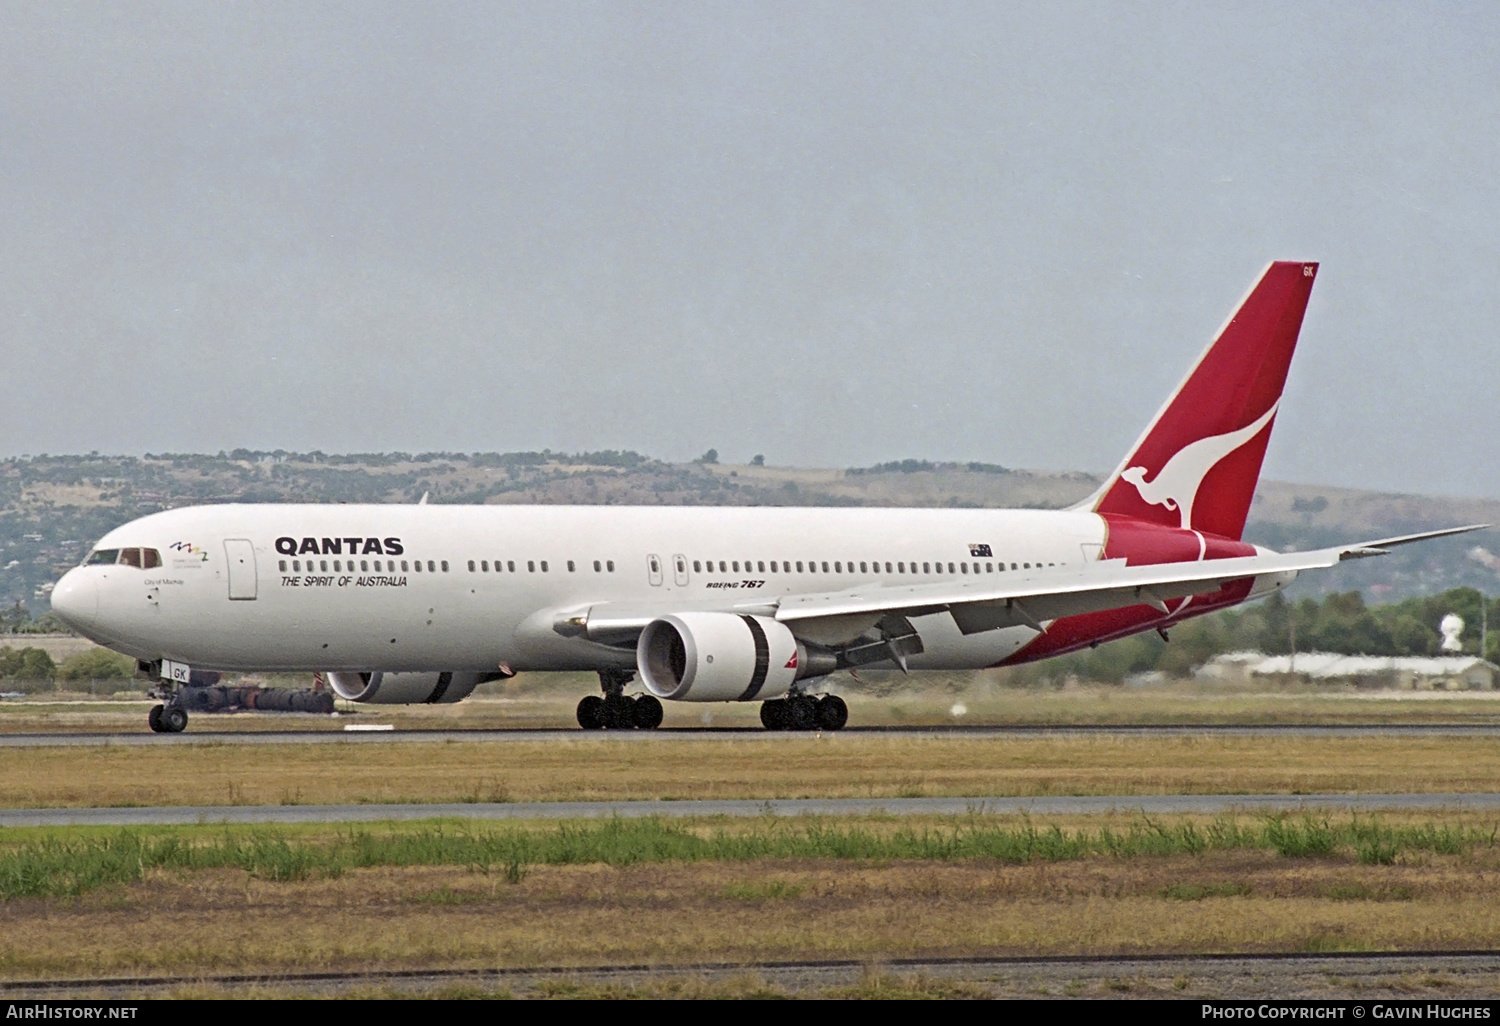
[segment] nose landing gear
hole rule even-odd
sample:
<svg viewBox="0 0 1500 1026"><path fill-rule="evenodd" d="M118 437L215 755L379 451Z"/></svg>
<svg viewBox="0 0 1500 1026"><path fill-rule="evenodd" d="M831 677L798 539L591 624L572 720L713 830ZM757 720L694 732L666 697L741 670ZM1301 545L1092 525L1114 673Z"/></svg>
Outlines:
<svg viewBox="0 0 1500 1026"><path fill-rule="evenodd" d="M762 703L760 715L763 726L769 730L823 730L834 731L842 729L848 721L848 709L843 699L835 695L814 696L810 695L794 695L786 698L767 701Z"/></svg>
<svg viewBox="0 0 1500 1026"><path fill-rule="evenodd" d="M165 733L176 733L181 732L186 728L188 721L188 714L185 709L169 700L168 704L160 704L153 707L148 715L148 722L152 732Z"/></svg>
<svg viewBox="0 0 1500 1026"><path fill-rule="evenodd" d="M633 672L624 670L607 670L598 672L604 696L590 695L580 700L576 713L578 724L585 730L655 729L661 725L665 711L660 701L652 695L626 696L623 689L634 677Z"/></svg>

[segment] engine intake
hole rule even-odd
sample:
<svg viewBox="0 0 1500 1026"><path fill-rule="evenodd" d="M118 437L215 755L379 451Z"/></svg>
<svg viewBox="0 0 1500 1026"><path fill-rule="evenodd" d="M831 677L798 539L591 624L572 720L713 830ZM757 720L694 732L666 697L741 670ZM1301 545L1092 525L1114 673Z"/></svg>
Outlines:
<svg viewBox="0 0 1500 1026"><path fill-rule="evenodd" d="M647 689L658 698L683 701L745 701L771 699L784 695L795 680L834 669L832 654L812 651L796 639L784 624L767 617L717 612L672 614L653 621L641 632L637 647L637 668Z"/></svg>
<svg viewBox="0 0 1500 1026"><path fill-rule="evenodd" d="M506 674L466 672L354 672L344 671L325 674L329 684L339 697L350 701L375 704L440 704L456 703L469 695L479 683L505 678Z"/></svg>

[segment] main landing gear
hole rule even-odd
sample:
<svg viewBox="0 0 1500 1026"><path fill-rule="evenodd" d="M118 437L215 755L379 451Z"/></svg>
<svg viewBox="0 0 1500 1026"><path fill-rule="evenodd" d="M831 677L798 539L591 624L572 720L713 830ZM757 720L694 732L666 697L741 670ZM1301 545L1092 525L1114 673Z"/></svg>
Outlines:
<svg viewBox="0 0 1500 1026"><path fill-rule="evenodd" d="M598 672L604 696L590 695L585 697L578 703L576 715L579 726L586 730L654 729L660 726L664 715L663 706L657 698L648 694L632 697L624 694L624 687L634 678L634 672L626 670L604 670Z"/></svg>
<svg viewBox="0 0 1500 1026"><path fill-rule="evenodd" d="M848 721L848 711L846 703L837 695L825 695L818 697L807 695L793 695L786 698L767 701L761 704L760 716L763 726L769 730L823 730L834 731L842 729Z"/></svg>

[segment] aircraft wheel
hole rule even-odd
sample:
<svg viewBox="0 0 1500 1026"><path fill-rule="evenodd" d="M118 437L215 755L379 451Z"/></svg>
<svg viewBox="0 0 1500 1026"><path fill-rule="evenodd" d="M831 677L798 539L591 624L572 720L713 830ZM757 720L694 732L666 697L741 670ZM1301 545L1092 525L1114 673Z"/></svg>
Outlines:
<svg viewBox="0 0 1500 1026"><path fill-rule="evenodd" d="M177 733L185 730L188 722L188 712L179 706L173 705L164 707L160 719L165 732Z"/></svg>
<svg viewBox="0 0 1500 1026"><path fill-rule="evenodd" d="M589 730L598 730L604 727L605 704L603 699L596 695L590 695L583 698L578 704L576 712L577 721L582 729Z"/></svg>
<svg viewBox="0 0 1500 1026"><path fill-rule="evenodd" d="M818 727L818 708L817 701L807 696L798 696L788 700L788 707L791 729L798 730L812 730Z"/></svg>
<svg viewBox="0 0 1500 1026"><path fill-rule="evenodd" d="M846 725L848 718L848 711L846 703L837 695L825 695L817 702L817 717L819 726L826 730L835 731L842 729Z"/></svg>
<svg viewBox="0 0 1500 1026"><path fill-rule="evenodd" d="M158 704L151 709L148 715L148 723L152 732L164 732L165 729L162 723L162 719L163 705Z"/></svg>
<svg viewBox="0 0 1500 1026"><path fill-rule="evenodd" d="M604 709L603 724L606 729L632 729L635 725L635 703L633 699L623 695L611 695L604 698Z"/></svg>
<svg viewBox="0 0 1500 1026"><path fill-rule="evenodd" d="M654 696L648 694L637 697L634 701L634 724L636 728L650 730L658 728L664 719L664 709L661 702Z"/></svg>
<svg viewBox="0 0 1500 1026"><path fill-rule="evenodd" d="M787 729L790 725L786 702L783 700L777 699L763 702L760 711L760 719L765 729L774 731Z"/></svg>

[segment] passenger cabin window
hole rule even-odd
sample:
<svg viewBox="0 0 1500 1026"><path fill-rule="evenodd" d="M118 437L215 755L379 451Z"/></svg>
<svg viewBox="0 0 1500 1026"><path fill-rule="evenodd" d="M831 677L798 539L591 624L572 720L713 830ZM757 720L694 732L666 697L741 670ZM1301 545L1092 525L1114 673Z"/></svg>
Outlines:
<svg viewBox="0 0 1500 1026"><path fill-rule="evenodd" d="M449 572L449 562L445 560L441 562L441 568L442 572ZM432 567L431 561L429 561L429 571Z"/></svg>
<svg viewBox="0 0 1500 1026"><path fill-rule="evenodd" d="M568 572L576 572L575 561L571 560L567 560L567 568Z"/></svg>
<svg viewBox="0 0 1500 1026"><path fill-rule="evenodd" d="M596 573L601 572L602 568L600 560L593 560L593 568Z"/></svg>
<svg viewBox="0 0 1500 1026"><path fill-rule="evenodd" d="M693 563L693 569L695 573L702 573L702 565L700 560L695 560Z"/></svg>
<svg viewBox="0 0 1500 1026"><path fill-rule="evenodd" d="M606 567L607 571L613 573L615 570L615 566L614 561L610 560L606 562Z"/></svg>

